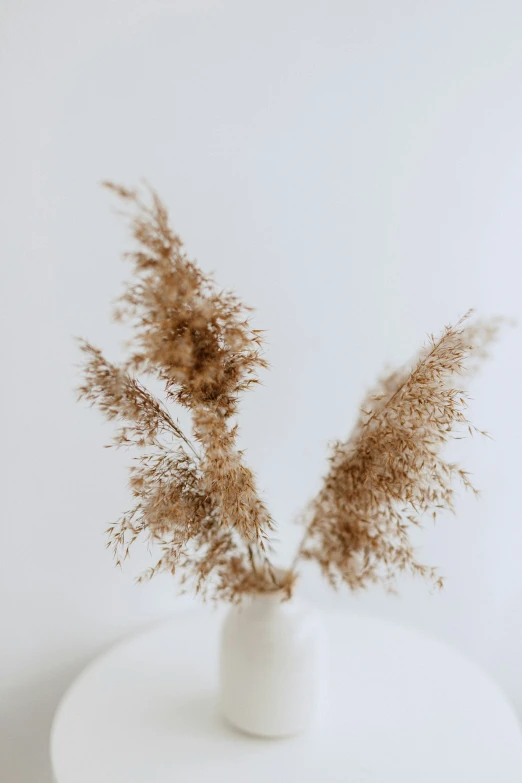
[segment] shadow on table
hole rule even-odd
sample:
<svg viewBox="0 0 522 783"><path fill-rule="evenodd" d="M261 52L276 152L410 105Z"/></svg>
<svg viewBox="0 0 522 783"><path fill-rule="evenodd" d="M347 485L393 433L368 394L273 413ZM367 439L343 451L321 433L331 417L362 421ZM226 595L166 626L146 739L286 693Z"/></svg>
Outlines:
<svg viewBox="0 0 522 783"><path fill-rule="evenodd" d="M226 743L232 745L237 752L240 742L244 745L259 746L267 745L267 738L247 733L235 727L224 718L219 709L217 695L214 691L202 691L171 705L168 710L156 712L152 725L157 724L158 730L167 730L177 735L186 737L188 742L193 742L197 748L203 736L208 746L212 741L221 747ZM269 739L271 743L283 742L288 743L293 738L279 737Z"/></svg>
<svg viewBox="0 0 522 783"><path fill-rule="evenodd" d="M0 782L5 783L53 783L49 754L49 735L54 712L63 693L87 661L81 661L72 666L62 666L59 670L44 674L36 679L28 680L23 684L3 691L0 701Z"/></svg>

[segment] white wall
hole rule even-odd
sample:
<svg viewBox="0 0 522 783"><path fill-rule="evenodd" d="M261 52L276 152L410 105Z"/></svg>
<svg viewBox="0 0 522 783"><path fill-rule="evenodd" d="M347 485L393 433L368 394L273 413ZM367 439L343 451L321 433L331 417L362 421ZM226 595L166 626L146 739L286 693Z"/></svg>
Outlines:
<svg viewBox="0 0 522 783"><path fill-rule="evenodd" d="M136 561L121 575L104 549L103 531L126 505L124 458L101 447L110 434L99 418L74 402L76 352L71 335L86 335L117 357L122 334L109 323L109 305L126 270L118 259L125 235L97 182L106 177L131 185L145 175L164 197L191 254L257 308L256 325L268 329L270 372L244 405L242 437L281 530L283 560L297 534L290 521L313 491L325 466L326 441L349 432L361 394L386 363L405 360L425 337L473 306L484 312L521 316L522 186L522 4L508 1L440 0L436 3L376 0L224 2L4 0L1 6L1 197L2 439L0 780L9 783L47 783L46 743L49 720L60 693L86 659L122 633L175 607L175 587L167 580L135 588ZM509 330L473 389L475 421L493 433L495 440L462 444L459 454L484 492L480 503L463 496L457 517L440 523L424 537L424 559L440 565L447 578L446 592L433 596L421 583L405 583L400 600L375 591L360 598L332 597L310 571L303 588L318 598L397 618L446 638L485 665L522 710L522 598L520 492L522 417L521 331Z"/></svg>

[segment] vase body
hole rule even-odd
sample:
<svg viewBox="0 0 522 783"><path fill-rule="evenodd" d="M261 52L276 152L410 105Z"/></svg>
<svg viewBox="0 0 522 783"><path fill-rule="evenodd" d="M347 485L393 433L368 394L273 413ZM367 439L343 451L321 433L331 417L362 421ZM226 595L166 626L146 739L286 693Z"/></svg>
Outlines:
<svg viewBox="0 0 522 783"><path fill-rule="evenodd" d="M222 627L220 665L220 700L222 713L229 723L244 732L265 737L279 737L290 736L303 732L316 718L324 695L326 678L325 643L324 631L318 617L306 607L293 599L287 600L279 593L254 595L229 611Z"/></svg>

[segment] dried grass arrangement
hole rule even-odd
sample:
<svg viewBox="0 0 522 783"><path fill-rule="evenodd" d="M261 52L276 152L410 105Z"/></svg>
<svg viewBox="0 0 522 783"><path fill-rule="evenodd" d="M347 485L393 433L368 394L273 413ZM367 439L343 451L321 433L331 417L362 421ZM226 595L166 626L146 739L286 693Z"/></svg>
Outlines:
<svg viewBox="0 0 522 783"><path fill-rule="evenodd" d="M115 447L131 447L137 452L130 467L130 488L134 505L106 532L117 563L127 558L132 544L141 539L153 544L160 557L142 578L150 578L162 570L179 576L181 583L206 597L234 603L247 593L282 590L291 595L300 561L315 560L333 587L345 582L352 590L383 581L391 589L398 573L405 571L443 584L435 569L419 564L410 541L410 531L441 510L453 510L456 485L475 491L466 472L444 458L444 447L450 439L477 431L468 420L465 377L487 353L487 347L498 331L499 320L473 321L469 314L430 340L411 366L385 376L365 401L352 436L333 445L328 470L318 494L304 513L304 536L292 567L284 574L270 563L270 536L275 524L259 495L253 473L237 445L237 413L240 396L258 382L258 372L268 366L262 355L262 334L249 324L249 310L231 292L223 292L184 252L181 239L169 226L167 210L154 190L146 194L105 183L126 207L135 248L123 256L132 266L132 277L118 301L115 316L132 327L127 359L121 366L108 362L98 348L81 340L84 362L79 397L97 407L106 419L120 423L112 441ZM171 411L177 405L191 412L191 436L183 432ZM165 399L159 400L141 383L144 376L160 381Z"/></svg>

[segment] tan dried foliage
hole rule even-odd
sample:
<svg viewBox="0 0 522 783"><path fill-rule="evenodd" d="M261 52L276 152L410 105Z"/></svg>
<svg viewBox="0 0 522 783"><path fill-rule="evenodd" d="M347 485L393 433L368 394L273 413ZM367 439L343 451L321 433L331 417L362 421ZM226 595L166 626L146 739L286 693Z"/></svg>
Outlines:
<svg viewBox="0 0 522 783"><path fill-rule="evenodd" d="M300 557L317 561L326 578L335 588L342 581L354 590L381 581L393 590L397 573L405 572L425 577L442 587L442 579L434 568L419 563L410 541L411 527L419 527L428 514L434 519L440 511L453 511L456 483L476 493L467 472L444 458L444 448L450 440L479 432L469 421L467 415L468 405L465 378L476 366L476 361L487 357L487 347L497 334L502 319L469 322L470 312L454 326L447 326L439 338L431 337L412 368L395 370L382 379L365 401L353 432L347 441L334 443L330 459L330 467L318 496L312 502L306 513L307 529L300 548Z"/></svg>
<svg viewBox="0 0 522 783"><path fill-rule="evenodd" d="M108 529L109 545L120 565L136 541L143 538L160 551L158 562L141 578L149 578L162 570L179 576L181 583L208 597L233 602L250 593L280 590L291 595L299 559L315 560L333 586L345 581L353 589L384 580L389 587L398 572L407 571L441 582L434 569L418 564L409 536L411 527L420 525L426 514L453 508L456 481L473 490L467 473L443 458L443 448L450 439L475 430L467 419L467 397L461 380L487 352L487 345L496 335L500 320L470 323L465 316L455 327L447 327L439 339L433 338L411 369L401 369L386 376L368 398L351 438L334 445L322 488L307 510L305 534L293 567L284 573L272 566L269 555L269 539L274 523L256 488L255 478L238 447L236 415L241 394L258 382L258 371L268 366L262 355L262 334L250 326L249 311L234 294L217 289L214 280L185 255L180 237L170 229L166 208L153 190L146 199L137 191L106 183L125 205L135 248L124 256L132 266L132 277L119 300L115 315L132 327L127 360L120 365L107 362L100 350L83 340L80 345L85 358L79 396L98 408L106 418L120 424L113 437L113 445L138 449L130 468L130 488L135 505ZM169 410L178 405L190 411L192 423L190 437L185 434ZM165 391L161 401L147 389L138 376L156 379Z"/></svg>
<svg viewBox="0 0 522 783"><path fill-rule="evenodd" d="M241 394L257 382L257 371L267 365L261 354L261 335L249 325L248 311L233 294L217 290L213 280L185 255L180 238L169 227L165 207L153 191L149 204L142 200L139 193L107 183L130 209L129 220L136 247L124 257L132 264L132 279L118 302L116 317L129 323L132 329L128 360L121 366L108 362L97 348L84 341L80 344L85 358L79 396L97 407L107 419L122 422L112 441L117 446L136 446L140 450L130 469L130 487L136 505L107 531L118 563L128 556L130 545L143 536L159 547L162 556L146 576L162 571L179 574L182 582L192 582L198 592L207 592L229 601L255 589L271 590L278 586L266 553L267 536L274 524L257 491L253 472L246 466L237 444L237 425L233 420ZM172 403L191 411L193 430L189 439L168 411ZM136 378L138 374L158 379L165 390L165 401L160 401Z"/></svg>

